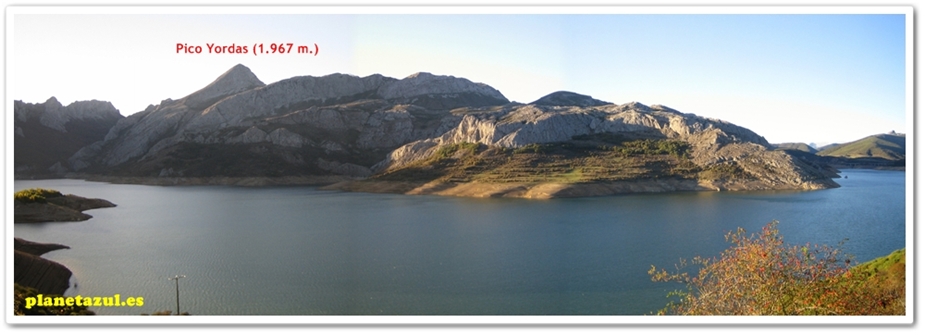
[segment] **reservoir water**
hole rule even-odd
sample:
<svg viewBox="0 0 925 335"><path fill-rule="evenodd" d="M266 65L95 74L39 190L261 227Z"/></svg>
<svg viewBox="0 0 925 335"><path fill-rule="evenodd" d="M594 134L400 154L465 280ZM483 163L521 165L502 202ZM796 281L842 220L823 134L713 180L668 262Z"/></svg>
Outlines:
<svg viewBox="0 0 925 335"><path fill-rule="evenodd" d="M672 284L650 282L647 272L650 266L672 269L681 257L716 256L729 245L723 235L741 226L751 233L775 219L786 242L792 244L818 243L833 246L846 239L843 249L861 263L906 246L906 174L900 171L844 170L849 179L836 179L842 188L808 192L693 192L544 200L459 198L335 192L309 187L148 186L119 185L71 180L14 181L15 190L37 187L57 189L63 193L110 200L119 207L86 211L94 218L84 222L15 224L14 235L32 241L64 244L72 248L50 252L43 257L62 263L75 273L67 296L144 296L144 307L94 307L97 314L137 314L176 309L175 274L187 275L179 281L181 310L197 315L643 315L663 307Z"/></svg>

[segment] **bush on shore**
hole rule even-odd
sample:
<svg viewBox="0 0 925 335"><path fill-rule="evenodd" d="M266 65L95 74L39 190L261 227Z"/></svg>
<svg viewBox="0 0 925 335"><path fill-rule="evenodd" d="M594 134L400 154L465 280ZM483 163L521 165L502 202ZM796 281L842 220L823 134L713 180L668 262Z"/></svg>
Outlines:
<svg viewBox="0 0 925 335"><path fill-rule="evenodd" d="M904 257L895 256L890 264L866 265L851 267L851 260L837 248L825 246L787 246L780 235L775 221L766 225L759 234L747 236L743 229L728 233L725 238L733 245L716 258L695 257L690 262L682 261L676 272L670 273L663 269L658 271L654 265L648 270L652 280L658 282L678 282L686 284L686 290L675 290L668 295L677 298L657 313L676 315L905 315L905 274ZM680 270L689 265L700 266L699 272L694 276Z"/></svg>
<svg viewBox="0 0 925 335"><path fill-rule="evenodd" d="M23 190L14 193L14 198L16 201L27 202L31 203L34 202L43 203L47 202L48 197L49 198L59 197L63 196L59 191L50 189L34 188Z"/></svg>

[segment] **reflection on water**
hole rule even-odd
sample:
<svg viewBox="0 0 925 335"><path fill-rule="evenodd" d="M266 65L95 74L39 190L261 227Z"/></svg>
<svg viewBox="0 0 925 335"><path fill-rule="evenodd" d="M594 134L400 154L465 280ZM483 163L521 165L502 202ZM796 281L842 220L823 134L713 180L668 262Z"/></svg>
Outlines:
<svg viewBox="0 0 925 335"><path fill-rule="evenodd" d="M669 285L651 282L646 273L650 265L670 268L681 258L716 255L728 246L723 234L740 226L754 232L770 220L779 220L781 233L789 244L820 243L834 245L846 238L845 249L862 262L905 246L905 173L899 172L850 170L851 178L838 180L842 188L810 192L721 193L705 192L629 195L592 198L544 200L455 198L331 192L305 187L242 188L236 187L166 187L103 184L71 180L15 181L16 190L32 187L54 188L66 193L109 199L119 207L87 211L95 217L86 222L15 225L15 236L35 241L60 243L72 247L45 255L73 269L78 286L67 294L144 296L144 308L95 308L99 314L138 314L175 308L174 282L166 279L180 273L188 276L181 281L182 309L196 315L427 314L582 314L641 315L662 308Z"/></svg>

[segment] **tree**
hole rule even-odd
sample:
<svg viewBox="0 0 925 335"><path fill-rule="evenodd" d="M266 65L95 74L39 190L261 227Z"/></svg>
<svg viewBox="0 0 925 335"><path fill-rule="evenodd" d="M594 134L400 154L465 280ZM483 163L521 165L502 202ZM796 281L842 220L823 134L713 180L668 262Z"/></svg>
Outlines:
<svg viewBox="0 0 925 335"><path fill-rule="evenodd" d="M872 276L865 272L852 270L850 257L845 256L838 248L817 245L793 246L784 244L777 228L778 222L774 221L763 227L760 234L747 236L743 228L726 234L726 239L733 245L716 258L695 257L690 262L682 260L676 272L670 273L663 269L658 271L654 265L648 270L652 280L659 282L680 282L686 284L686 290L677 290L669 293L669 297L678 297L657 314L698 315L845 315L904 314L904 304L895 304L896 299L902 301L904 291L886 293L878 288L883 276ZM690 264L701 267L695 277L681 270Z"/></svg>

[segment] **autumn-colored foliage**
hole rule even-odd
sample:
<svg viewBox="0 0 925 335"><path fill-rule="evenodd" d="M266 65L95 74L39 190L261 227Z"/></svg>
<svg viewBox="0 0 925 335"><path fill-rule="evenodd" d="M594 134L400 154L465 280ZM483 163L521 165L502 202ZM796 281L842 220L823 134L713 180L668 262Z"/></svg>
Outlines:
<svg viewBox="0 0 925 335"><path fill-rule="evenodd" d="M746 235L744 228L728 233L725 238L733 245L716 258L695 257L690 262L682 260L676 272L670 273L652 266L649 273L653 281L686 283L687 289L670 292L669 297L678 297L657 313L676 315L900 315L905 313L905 264L896 262L880 271L871 271L870 267L852 267L851 260L837 248L812 245L796 246L786 245L780 235L775 221L766 225L759 234ZM681 270L688 265L700 266L698 274L694 277Z"/></svg>

